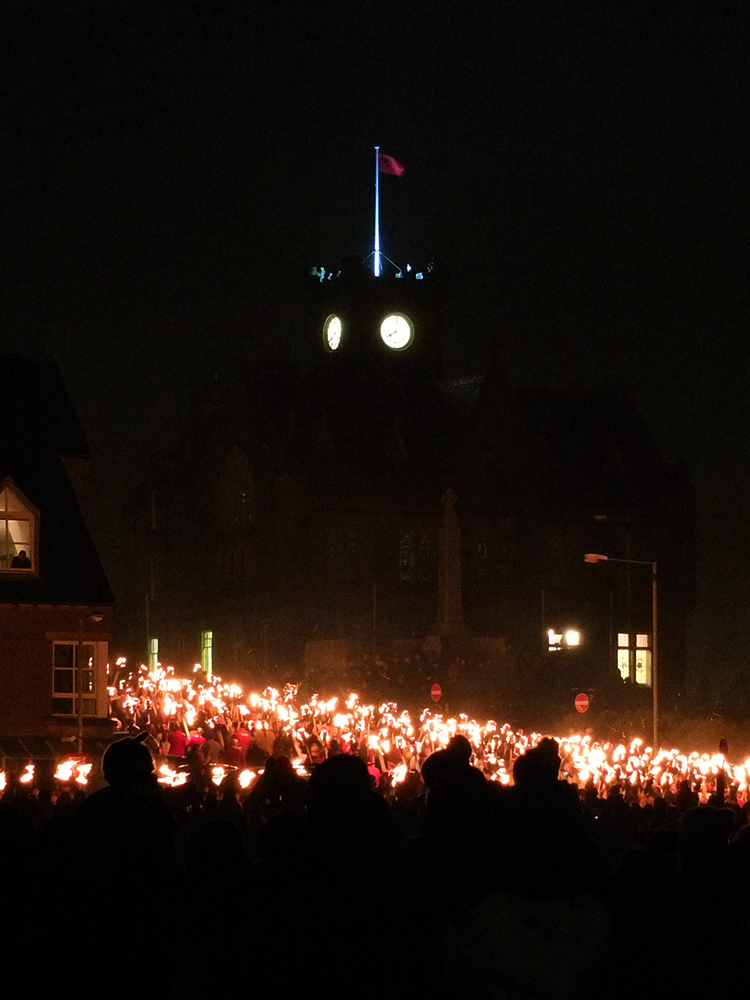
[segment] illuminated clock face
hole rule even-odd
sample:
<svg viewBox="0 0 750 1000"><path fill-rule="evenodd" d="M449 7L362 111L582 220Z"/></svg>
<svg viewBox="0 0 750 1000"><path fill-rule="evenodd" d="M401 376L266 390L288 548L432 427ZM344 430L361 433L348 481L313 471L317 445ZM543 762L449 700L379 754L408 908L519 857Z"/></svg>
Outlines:
<svg viewBox="0 0 750 1000"><path fill-rule="evenodd" d="M340 346L342 331L342 326L340 318L335 315L329 316L324 325L324 341L327 348L331 351L335 351Z"/></svg>
<svg viewBox="0 0 750 1000"><path fill-rule="evenodd" d="M414 332L412 323L404 314L394 313L387 316L381 324L380 331L383 342L391 349L400 350L409 346L413 340Z"/></svg>

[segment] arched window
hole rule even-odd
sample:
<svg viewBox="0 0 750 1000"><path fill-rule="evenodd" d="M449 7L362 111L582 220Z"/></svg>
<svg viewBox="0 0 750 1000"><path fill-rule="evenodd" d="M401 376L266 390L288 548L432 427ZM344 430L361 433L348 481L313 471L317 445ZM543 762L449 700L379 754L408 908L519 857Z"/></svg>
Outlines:
<svg viewBox="0 0 750 1000"><path fill-rule="evenodd" d="M36 568L37 513L26 500L11 480L5 480L0 486L0 570L21 574L34 572Z"/></svg>

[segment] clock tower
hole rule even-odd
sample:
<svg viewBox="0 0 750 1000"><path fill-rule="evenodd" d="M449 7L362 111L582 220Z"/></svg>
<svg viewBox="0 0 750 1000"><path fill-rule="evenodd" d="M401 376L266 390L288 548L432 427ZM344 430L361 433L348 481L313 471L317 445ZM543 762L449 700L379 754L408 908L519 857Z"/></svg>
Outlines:
<svg viewBox="0 0 750 1000"><path fill-rule="evenodd" d="M431 267L421 270L388 271L376 277L359 261L347 258L339 271L332 272L313 267L309 279L310 285L312 328L308 333L308 358L313 369L409 381L433 381L442 377L442 349L441 326L442 298Z"/></svg>

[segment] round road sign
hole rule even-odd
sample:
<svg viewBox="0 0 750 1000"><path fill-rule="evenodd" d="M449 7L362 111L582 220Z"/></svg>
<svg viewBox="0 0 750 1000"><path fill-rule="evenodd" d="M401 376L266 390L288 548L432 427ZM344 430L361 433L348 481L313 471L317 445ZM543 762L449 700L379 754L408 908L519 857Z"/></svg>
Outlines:
<svg viewBox="0 0 750 1000"><path fill-rule="evenodd" d="M589 706L589 700L588 696L584 693L579 693L575 699L575 706L576 710L580 713L584 713L588 710Z"/></svg>
<svg viewBox="0 0 750 1000"><path fill-rule="evenodd" d="M434 702L439 702L442 694L441 686L437 682L431 686L431 697Z"/></svg>

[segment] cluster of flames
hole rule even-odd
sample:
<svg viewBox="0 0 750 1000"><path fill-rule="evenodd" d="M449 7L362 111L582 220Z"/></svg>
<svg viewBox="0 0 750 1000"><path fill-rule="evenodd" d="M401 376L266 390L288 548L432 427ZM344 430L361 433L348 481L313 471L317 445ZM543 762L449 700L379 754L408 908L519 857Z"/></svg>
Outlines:
<svg viewBox="0 0 750 1000"><path fill-rule="evenodd" d="M64 785L77 785L82 788L88 784L92 765L89 761L78 758L68 758L57 763L54 778ZM28 763L17 779L20 784L24 786L32 785L37 774L34 763ZM0 770L0 792L5 791L7 784L7 777L6 772Z"/></svg>
<svg viewBox="0 0 750 1000"><path fill-rule="evenodd" d="M245 694L241 687L201 673L198 666L192 676L178 677L172 667L142 668L130 674L119 660L109 690L113 714L122 725L140 724L144 718L166 730L174 722L192 736L200 725L222 722L226 727L265 730L267 739L283 735L295 746L294 768L304 775L315 742L325 751L334 741L342 751L366 749L370 763L389 776L392 787L405 780L410 771L419 771L428 754L447 746L452 737L461 733L472 744L474 763L491 780L510 785L514 759L537 744L544 734L527 732L490 720L481 723L463 714L450 718L426 708L416 721L392 702L366 706L354 692L345 698L313 696L301 704L296 686L288 683L281 692L269 686L263 693ZM561 759L561 776L580 787L593 785L603 797L615 786L634 788L647 797L675 790L685 779L700 790L704 802L715 788L719 774L724 776L727 789L733 788L739 803L750 799L750 758L739 765L730 763L723 754L684 753L676 749L653 748L637 737L628 743L598 742L589 735L555 735ZM87 786L91 769L89 761L72 757L59 763L54 777L66 785ZM212 768L212 779L217 786L231 773L243 789L250 788L261 769L239 768L217 765ZM170 757L157 768L160 783L171 787L188 781L188 772ZM34 781L34 765L30 763L18 780L27 786ZM6 775L0 770L0 792L6 787Z"/></svg>
<svg viewBox="0 0 750 1000"><path fill-rule="evenodd" d="M150 713L166 723L177 721L190 734L200 717L288 736L296 749L295 768L304 774L313 740L325 748L335 741L342 750L366 747L371 762L390 777L392 786L404 780L410 771L418 771L427 755L446 746L454 735L463 734L472 745L475 765L481 768L489 779L510 785L514 759L538 743L544 734L530 733L490 720L481 723L463 714L449 718L425 708L417 721L393 703L363 704L354 692L346 698L312 696L305 704L299 700L297 686L288 684L281 692L273 688L246 695L237 684L227 684L217 677L208 679L198 671L191 677L177 677L171 667L149 671L143 666L137 674L119 681L110 691L129 720ZM592 784L602 796L615 786L632 786L653 795L676 789L684 779L700 789L704 801L715 787L718 776L724 774L727 788L734 787L739 801L750 799L750 759L734 765L722 754L684 753L676 749L653 748L637 737L626 743L598 742L588 734L556 735L562 762L561 776L581 787ZM217 786L232 771L243 789L251 787L258 771L214 766L211 774ZM187 781L187 773L165 761L159 769L161 782L167 786Z"/></svg>

